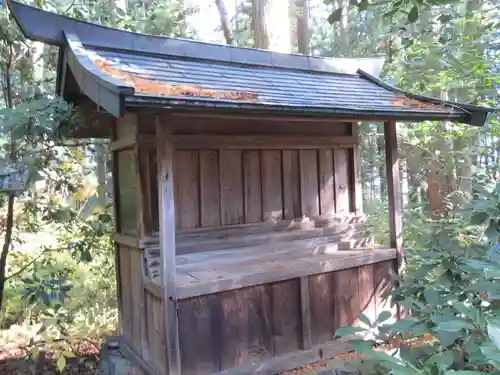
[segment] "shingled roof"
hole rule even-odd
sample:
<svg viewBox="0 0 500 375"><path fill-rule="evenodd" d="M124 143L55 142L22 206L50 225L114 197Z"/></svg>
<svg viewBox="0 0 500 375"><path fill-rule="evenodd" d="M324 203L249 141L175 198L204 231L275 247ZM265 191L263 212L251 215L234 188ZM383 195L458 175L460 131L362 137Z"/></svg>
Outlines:
<svg viewBox="0 0 500 375"><path fill-rule="evenodd" d="M316 115L343 118L396 119L402 121L433 120L451 120L479 126L484 124L490 108L449 102L409 93L387 85L377 78L383 65L383 59L333 59L291 54L283 54L266 51L127 32L61 16L9 0L7 4L26 38L61 47L58 80L58 93L70 97L69 83L74 82L84 95L113 115L121 116L128 107L155 107L177 109L217 110L290 115Z"/></svg>

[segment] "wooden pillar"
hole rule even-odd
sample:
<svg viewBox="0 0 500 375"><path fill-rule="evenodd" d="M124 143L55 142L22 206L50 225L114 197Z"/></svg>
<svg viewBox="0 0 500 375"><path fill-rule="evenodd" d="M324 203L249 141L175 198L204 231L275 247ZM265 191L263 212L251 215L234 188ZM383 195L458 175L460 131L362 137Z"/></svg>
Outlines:
<svg viewBox="0 0 500 375"><path fill-rule="evenodd" d="M384 125L385 148L387 179L387 184L389 212L390 246L397 250L398 264L398 272L401 272L404 265L403 242L403 225L402 202L402 197L400 179L400 170L397 139L397 127L395 121L387 121Z"/></svg>
<svg viewBox="0 0 500 375"><path fill-rule="evenodd" d="M356 137L357 141L352 151L352 156L353 181L352 185L354 190L352 198L353 204L352 210L357 214L361 214L363 210L362 205L363 203L361 173L361 155L359 135L359 123L352 123L352 136Z"/></svg>
<svg viewBox="0 0 500 375"><path fill-rule="evenodd" d="M160 254L162 270L162 292L164 312L164 318L166 334L167 357L168 361L167 368L167 374L172 375L181 375L181 370L178 326L177 301L175 283L176 262L175 229L174 188L173 159L174 153L171 133L169 128L169 124L163 123L161 118L157 116L156 121L157 155L158 175Z"/></svg>
<svg viewBox="0 0 500 375"><path fill-rule="evenodd" d="M121 227L120 219L118 213L118 208L120 204L119 199L118 165L117 151L112 151L112 178L113 200L113 214L115 221L115 229L116 233L120 233ZM115 261L117 292L118 316L118 324L120 336L123 336L122 317L122 297L121 278L120 249L118 243L114 241ZM112 127L112 141L116 141L117 137L117 125L115 121Z"/></svg>

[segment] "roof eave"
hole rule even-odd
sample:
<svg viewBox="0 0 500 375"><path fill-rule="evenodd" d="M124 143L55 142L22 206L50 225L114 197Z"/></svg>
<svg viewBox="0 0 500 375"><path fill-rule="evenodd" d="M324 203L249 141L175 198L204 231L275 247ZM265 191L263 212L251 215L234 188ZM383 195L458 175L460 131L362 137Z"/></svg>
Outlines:
<svg viewBox="0 0 500 375"><path fill-rule="evenodd" d="M468 123L469 119L467 114L463 112L451 113L427 112L394 111L378 110L368 110L344 108L309 106L300 106L276 105L261 103L240 102L198 98L176 98L140 96L134 96L125 98L125 106L133 108L137 107L150 108L158 108L176 110L212 111L219 112L247 112L255 115L260 114L275 114L293 116L311 116L316 117L321 116L335 118L347 118L372 119L381 121L391 119L402 121L440 121L447 120Z"/></svg>
<svg viewBox="0 0 500 375"><path fill-rule="evenodd" d="M466 114L466 119L462 122L468 125L479 126L484 126L486 122L489 113L498 111L498 109L473 105L442 100L435 98L409 92L390 85L376 77L362 70L358 69L358 74L376 84L388 90L402 95L412 99L428 103L442 106L456 109L462 111Z"/></svg>
<svg viewBox="0 0 500 375"><path fill-rule="evenodd" d="M134 87L121 81L118 79L106 74L97 66L93 62L86 52L79 39L75 34L68 32L64 32L67 45L65 49L66 57L65 59L74 76L76 81L82 92L96 104L101 107L114 116L119 117L123 115L124 111L124 98L128 96L133 96L135 92Z"/></svg>

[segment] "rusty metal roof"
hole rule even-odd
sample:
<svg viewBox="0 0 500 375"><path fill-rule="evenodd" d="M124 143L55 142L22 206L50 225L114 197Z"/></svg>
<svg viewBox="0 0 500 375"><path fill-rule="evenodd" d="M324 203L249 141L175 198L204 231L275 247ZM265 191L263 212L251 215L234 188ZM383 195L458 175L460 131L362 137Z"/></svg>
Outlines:
<svg viewBox="0 0 500 375"><path fill-rule="evenodd" d="M139 34L109 28L60 16L12 1L6 1L22 30L28 38L60 46L62 52L60 76L71 73L78 86L86 96L115 116L120 116L127 107L157 107L175 109L242 111L303 115L314 115L368 119L394 119L405 121L449 119L475 125L483 125L487 115L493 109L443 101L405 92L388 85L376 78L382 67L383 59L328 59L301 55L281 54L266 51ZM65 88L61 84L60 90L63 95ZM66 82L61 76L59 82Z"/></svg>

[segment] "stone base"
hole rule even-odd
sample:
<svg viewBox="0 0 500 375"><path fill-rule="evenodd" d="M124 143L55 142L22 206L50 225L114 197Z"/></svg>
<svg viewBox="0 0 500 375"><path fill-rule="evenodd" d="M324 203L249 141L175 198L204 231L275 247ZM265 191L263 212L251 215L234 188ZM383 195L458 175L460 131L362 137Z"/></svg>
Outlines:
<svg viewBox="0 0 500 375"><path fill-rule="evenodd" d="M99 375L146 375L143 370L135 366L121 354L118 341L113 340L109 340L101 346L100 354Z"/></svg>

